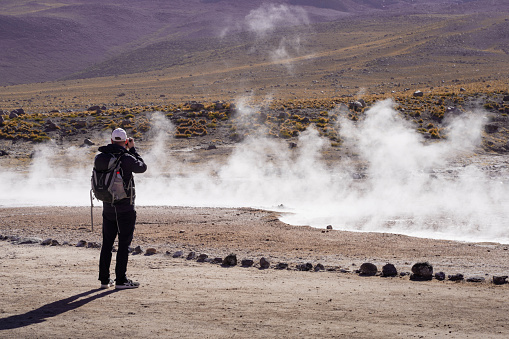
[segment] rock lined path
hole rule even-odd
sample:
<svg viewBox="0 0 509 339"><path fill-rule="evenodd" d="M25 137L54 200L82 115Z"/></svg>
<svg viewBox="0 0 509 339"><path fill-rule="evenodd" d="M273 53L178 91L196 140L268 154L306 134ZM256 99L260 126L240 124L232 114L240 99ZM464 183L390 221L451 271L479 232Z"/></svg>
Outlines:
<svg viewBox="0 0 509 339"><path fill-rule="evenodd" d="M238 266L229 268L187 260L154 256L132 256L129 270L130 276L143 284L139 289L119 291L98 289L97 273L98 249L64 246L14 245L2 240L0 244L0 283L3 287L0 291L0 337L47 338L91 337L102 338L115 336L151 338L158 337L181 338L285 338L314 337L327 338L347 336L352 338L423 337L458 338L506 338L509 334L506 315L509 311L508 285L499 286L435 281L417 282L396 278L362 277L340 273L263 270Z"/></svg>

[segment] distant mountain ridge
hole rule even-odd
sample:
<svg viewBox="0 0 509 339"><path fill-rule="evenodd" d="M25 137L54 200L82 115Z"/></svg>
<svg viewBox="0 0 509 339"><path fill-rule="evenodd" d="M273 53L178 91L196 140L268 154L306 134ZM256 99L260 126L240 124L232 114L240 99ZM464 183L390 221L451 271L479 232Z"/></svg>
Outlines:
<svg viewBox="0 0 509 339"><path fill-rule="evenodd" d="M280 0L268 2L260 0L176 0L172 1L158 0L151 1L129 0L82 1L76 0L5 0L0 3L0 81L0 85L10 85L26 83L52 81L57 79L122 74L122 64L107 74L101 73L104 69L98 66L110 60L123 60L127 63L136 63L136 59L125 59L130 55L138 57L136 50L150 46L192 45L201 39L237 34L248 29L244 21L258 9L261 19L268 13L276 13L272 22L276 27L280 25L301 25L340 20L346 17L366 17L372 15L404 15L408 13L456 13L509 11L507 0L430 0L426 1L402 0ZM144 70L144 62L135 67L125 67L125 72L141 72L164 66L168 63L152 60ZM182 53L192 53L193 49L176 48L173 55L170 48L159 57L178 62ZM292 21L292 14L297 19ZM272 27L268 32L273 33Z"/></svg>

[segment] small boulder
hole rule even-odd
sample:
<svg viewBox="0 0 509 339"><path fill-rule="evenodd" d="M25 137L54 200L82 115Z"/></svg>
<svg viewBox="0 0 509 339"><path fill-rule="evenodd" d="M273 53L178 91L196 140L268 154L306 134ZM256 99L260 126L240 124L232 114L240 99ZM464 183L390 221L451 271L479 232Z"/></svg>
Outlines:
<svg viewBox="0 0 509 339"><path fill-rule="evenodd" d="M143 252L142 248L140 247L142 246L138 246L134 248L132 252L133 256L134 255L142 254Z"/></svg>
<svg viewBox="0 0 509 339"><path fill-rule="evenodd" d="M397 276L398 273L397 270L393 264L388 263L382 267L382 272L381 276L384 277L393 277Z"/></svg>
<svg viewBox="0 0 509 339"><path fill-rule="evenodd" d="M157 250L154 248L149 248L145 251L145 255L148 256L153 255L157 253Z"/></svg>
<svg viewBox="0 0 509 339"><path fill-rule="evenodd" d="M254 261L250 259L243 259L241 262L241 266L244 267L252 267L254 265Z"/></svg>
<svg viewBox="0 0 509 339"><path fill-rule="evenodd" d="M49 245L54 246L58 246L60 245L58 241L54 239L52 239L51 242L51 244Z"/></svg>
<svg viewBox="0 0 509 339"><path fill-rule="evenodd" d="M93 106L92 106L87 109L87 111L95 111L99 113L101 112L101 107L97 105Z"/></svg>
<svg viewBox="0 0 509 339"><path fill-rule="evenodd" d="M413 95L415 97L423 97L424 93L422 91L418 90L414 92Z"/></svg>
<svg viewBox="0 0 509 339"><path fill-rule="evenodd" d="M412 274L410 277L411 280L431 280L433 276L433 266L427 262L422 262L424 263L417 263L413 265L412 270Z"/></svg>
<svg viewBox="0 0 509 339"><path fill-rule="evenodd" d="M290 266L286 263L279 262L276 266L275 268L279 270L283 270L288 269L288 266Z"/></svg>
<svg viewBox="0 0 509 339"><path fill-rule="evenodd" d="M359 271L359 275L364 276L375 276L378 271L377 266L371 263L364 263L360 266Z"/></svg>
<svg viewBox="0 0 509 339"><path fill-rule="evenodd" d="M441 281L445 280L446 276L444 272L438 272L436 273L435 274L435 279Z"/></svg>
<svg viewBox="0 0 509 339"><path fill-rule="evenodd" d="M52 240L53 239L49 238L44 240L40 243L42 244L40 245L47 246L52 244Z"/></svg>
<svg viewBox="0 0 509 339"><path fill-rule="evenodd" d="M469 277L465 280L468 282L476 283L480 283L485 282L485 278L484 277L476 276L472 276L474 277Z"/></svg>
<svg viewBox="0 0 509 339"><path fill-rule="evenodd" d="M182 251L175 251L177 252L173 253L172 257L175 258L179 258L183 256L184 254L184 252Z"/></svg>
<svg viewBox="0 0 509 339"><path fill-rule="evenodd" d="M59 129L59 127L54 123L50 120L49 119L45 122L45 126L44 131L49 132L54 131Z"/></svg>
<svg viewBox="0 0 509 339"><path fill-rule="evenodd" d="M96 242L88 242L87 246L85 247L90 248L101 248L101 244L100 244Z"/></svg>
<svg viewBox="0 0 509 339"><path fill-rule="evenodd" d="M217 257L213 259L212 258L211 263L216 264L222 264L223 262L223 258L219 257Z"/></svg>
<svg viewBox="0 0 509 339"><path fill-rule="evenodd" d="M206 260L207 258L208 260L208 255L203 253L199 255L197 259L197 262L205 262Z"/></svg>
<svg viewBox="0 0 509 339"><path fill-rule="evenodd" d="M304 264L299 264L296 266L297 270L302 271L311 271L313 269L313 265L310 263L306 263Z"/></svg>
<svg viewBox="0 0 509 339"><path fill-rule="evenodd" d="M18 114L14 113L14 111L10 113L9 116L10 119L14 119L18 117Z"/></svg>
<svg viewBox="0 0 509 339"><path fill-rule="evenodd" d="M486 124L484 128L485 132L489 134L495 133L498 132L499 128L499 126L495 124Z"/></svg>
<svg viewBox="0 0 509 339"><path fill-rule="evenodd" d="M87 244L88 243L84 240L80 240L76 245L76 247L85 247Z"/></svg>
<svg viewBox="0 0 509 339"><path fill-rule="evenodd" d="M493 284L498 285L506 284L508 276L493 276Z"/></svg>
<svg viewBox="0 0 509 339"><path fill-rule="evenodd" d="M95 143L89 139L88 138L84 140L84 144L88 146L96 145L95 144Z"/></svg>
<svg viewBox="0 0 509 339"><path fill-rule="evenodd" d="M193 251L189 252L189 253L186 258L187 260L191 260L195 259L196 255L197 254Z"/></svg>
<svg viewBox="0 0 509 339"><path fill-rule="evenodd" d="M320 271L324 271L325 269L324 265L320 263L319 263L315 265L314 270L316 272Z"/></svg>
<svg viewBox="0 0 509 339"><path fill-rule="evenodd" d="M42 239L37 237L24 237L19 240L18 244L38 244L42 243Z"/></svg>
<svg viewBox="0 0 509 339"><path fill-rule="evenodd" d="M333 228L333 226L331 225L327 225L326 229L328 230L332 230Z"/></svg>
<svg viewBox="0 0 509 339"><path fill-rule="evenodd" d="M237 264L237 259L236 255L232 253L233 254L230 254L226 257L224 258L223 262L223 266L229 267L238 265Z"/></svg>
<svg viewBox="0 0 509 339"><path fill-rule="evenodd" d="M452 281L462 281L464 280L464 276L465 275L457 273L459 274L449 275L448 278L451 282Z"/></svg>
<svg viewBox="0 0 509 339"><path fill-rule="evenodd" d="M266 269L270 267L270 262L264 257L262 257L259 262L261 270L262 269Z"/></svg>

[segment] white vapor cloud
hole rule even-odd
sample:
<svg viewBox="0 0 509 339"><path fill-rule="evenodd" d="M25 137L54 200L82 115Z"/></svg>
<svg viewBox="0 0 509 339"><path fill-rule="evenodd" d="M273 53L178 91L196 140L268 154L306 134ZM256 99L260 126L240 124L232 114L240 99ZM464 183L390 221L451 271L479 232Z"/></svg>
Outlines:
<svg viewBox="0 0 509 339"><path fill-rule="evenodd" d="M246 25L248 30L257 34L263 36L274 31L275 28L285 26L309 25L310 21L307 12L302 7L296 6L265 4L250 12L245 18Z"/></svg>
<svg viewBox="0 0 509 339"><path fill-rule="evenodd" d="M285 140L255 136L250 136L236 146L226 161L182 162L175 154L186 150L169 150L172 125L161 113L155 114L151 117L153 146L149 149L138 149L149 167L146 173L135 175L138 205L217 207L252 207L278 210L283 212L282 220L293 225L309 225L322 228L330 224L336 229L398 233L424 237L460 240L509 242L509 231L506 226L509 219L509 191L505 182L499 178L491 178L474 161L466 162L467 156L473 159L473 151L479 143L484 120L481 112L470 112L449 122L446 140L429 144L424 143L421 135L396 113L393 101L387 100L376 104L366 111L365 119L355 124L345 118L340 119L338 127L346 148L358 157L344 157L336 164L327 164L322 157L322 152L329 142L311 127L299 135L297 148L289 149ZM51 143L37 150L28 172L14 171L1 167L0 206L54 205L89 205L90 179L94 150L83 148L63 148ZM251 116L253 108L239 105L246 120ZM464 162L452 161L461 156ZM190 161L195 155L188 151Z"/></svg>

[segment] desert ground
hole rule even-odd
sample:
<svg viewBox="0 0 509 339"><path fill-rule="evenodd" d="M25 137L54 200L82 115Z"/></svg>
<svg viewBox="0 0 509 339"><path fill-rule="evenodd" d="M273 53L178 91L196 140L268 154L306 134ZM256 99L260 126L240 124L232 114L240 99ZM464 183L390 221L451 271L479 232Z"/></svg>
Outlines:
<svg viewBox="0 0 509 339"><path fill-rule="evenodd" d="M5 337L45 338L92 337L254 338L337 337L369 338L396 337L507 338L508 284L494 285L491 278L509 273L509 246L495 243L470 243L416 238L391 234L350 232L291 226L278 221L278 213L252 209L191 208L181 207L138 207L138 222L132 247L153 248L158 252L152 255L140 254L130 256L128 275L142 284L135 290L100 290L97 278L99 248L75 247L79 241L100 242L100 207L94 207L94 232L90 224L90 208L80 207L50 208L0 208L0 232L5 240L0 241L0 282L4 287L0 293L0 336ZM414 262L432 263L435 272L443 271L446 275L464 274L464 281L411 281L408 274ZM385 263L394 263L399 273L397 277L361 276L356 272L364 261L376 264L379 271ZM239 264L232 267L186 258L190 252L209 255L209 259L222 258L231 253L237 254ZM18 244L29 238L57 240L58 245ZM299 271L296 266L303 263L322 264L325 270ZM269 268L261 269L258 262L263 256L271 263ZM239 262L244 259L254 260L253 267L242 267ZM466 282L469 277L485 277L485 282ZM276 269L279 263L288 263L288 269Z"/></svg>
<svg viewBox="0 0 509 339"><path fill-rule="evenodd" d="M101 207L91 207L2 207L6 200L5 176L24 179L41 143L49 142L61 152L78 148L90 158L112 128L124 127L147 152L159 140L154 131L164 121L168 152L181 170L170 175L186 175L210 162L225 163L244 138L261 130L299 151L298 135L310 126L317 129L330 145L319 156L328 167L343 159L359 161L359 153L337 133L339 118L362 122L366 113L378 100L393 99L400 115L423 137L422 143L446 142L448 116L483 111L482 143L470 154L459 161L461 168L475 162L487 178L506 182L509 146L508 37L508 4L500 0L454 1L307 1L303 0L249 1L188 0L184 1L144 1L4 0L0 5L1 44L0 116L0 247L0 338L155 338L509 338L509 283L497 284L509 275L509 243L436 240L386 233L344 231L335 225L332 229L290 225L282 222L282 212L248 208L209 208L166 206L140 206L134 239L128 267L128 276L142 285L134 290L101 289L97 279L101 234ZM413 264L427 262L446 279L411 280ZM358 272L363 263L376 264L378 274L363 277ZM381 277L382 266L392 263L399 273L394 277ZM438 178L456 176L454 167L434 173ZM220 263L230 254L235 254L239 262L231 267ZM362 179L364 164L359 162L354 174ZM242 260L253 260L253 265L241 265ZM63 168L51 162L53 172ZM152 119L155 111L165 120ZM264 257L270 267L260 267ZM248 112L251 120L241 119Z"/></svg>

